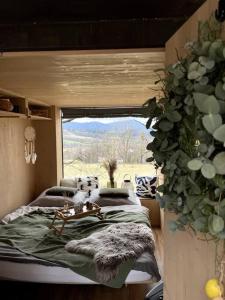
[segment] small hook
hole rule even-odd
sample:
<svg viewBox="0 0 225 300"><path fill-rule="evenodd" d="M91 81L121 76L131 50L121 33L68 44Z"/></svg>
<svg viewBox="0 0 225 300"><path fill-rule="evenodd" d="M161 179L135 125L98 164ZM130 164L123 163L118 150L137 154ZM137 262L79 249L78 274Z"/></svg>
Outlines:
<svg viewBox="0 0 225 300"><path fill-rule="evenodd" d="M218 7L218 8L215 12L215 17L217 21L221 22L225 21L225 0L219 0Z"/></svg>

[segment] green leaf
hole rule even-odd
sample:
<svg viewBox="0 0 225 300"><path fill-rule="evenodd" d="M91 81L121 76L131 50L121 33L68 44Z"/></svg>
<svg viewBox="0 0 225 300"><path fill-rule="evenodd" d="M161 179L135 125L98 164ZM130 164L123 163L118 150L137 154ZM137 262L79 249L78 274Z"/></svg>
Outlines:
<svg viewBox="0 0 225 300"><path fill-rule="evenodd" d="M208 205L206 206L205 206L201 209L202 213L206 216L210 216L213 212L214 211L212 206L211 208L209 205Z"/></svg>
<svg viewBox="0 0 225 300"><path fill-rule="evenodd" d="M211 228L214 233L218 233L222 231L223 231L224 227L224 220L219 216L214 214L210 216L208 221Z"/></svg>
<svg viewBox="0 0 225 300"><path fill-rule="evenodd" d="M201 200L201 196L189 196L186 201L187 201L187 204L190 210L192 210L199 205L199 203Z"/></svg>
<svg viewBox="0 0 225 300"><path fill-rule="evenodd" d="M208 69L212 69L215 65L215 61L205 56L200 56L199 58L199 62Z"/></svg>
<svg viewBox="0 0 225 300"><path fill-rule="evenodd" d="M224 176L218 175L216 175L214 179L213 177L213 181L215 184L217 186L221 189L223 190L225 186L225 180Z"/></svg>
<svg viewBox="0 0 225 300"><path fill-rule="evenodd" d="M218 114L220 110L220 108L219 104L217 100L214 95L209 96L205 94L199 93L193 93L194 101L195 99L195 104L199 111L204 113L211 114Z"/></svg>
<svg viewBox="0 0 225 300"><path fill-rule="evenodd" d="M205 153L208 151L208 146L206 144L202 143L198 146L198 150L199 152L204 154Z"/></svg>
<svg viewBox="0 0 225 300"><path fill-rule="evenodd" d="M166 132L171 130L173 127L174 126L173 123L172 123L168 121L164 120L159 123L159 127L162 131Z"/></svg>
<svg viewBox="0 0 225 300"><path fill-rule="evenodd" d="M161 151L166 148L167 148L168 144L168 140L166 139L164 139L161 144L160 148L160 152Z"/></svg>
<svg viewBox="0 0 225 300"><path fill-rule="evenodd" d="M201 172L204 177L208 179L210 179L214 178L216 174L216 170L214 166L210 163L204 163L201 168Z"/></svg>
<svg viewBox="0 0 225 300"><path fill-rule="evenodd" d="M203 124L206 129L209 133L213 134L216 129L222 125L222 117L218 114L211 114L204 116L202 119Z"/></svg>
<svg viewBox="0 0 225 300"><path fill-rule="evenodd" d="M184 77L184 73L181 69L177 68L175 68L173 72L173 74L177 77L175 78L180 79Z"/></svg>
<svg viewBox="0 0 225 300"><path fill-rule="evenodd" d="M163 183L161 186L160 184L157 188L157 190L159 193L163 193L164 191L165 186Z"/></svg>
<svg viewBox="0 0 225 300"><path fill-rule="evenodd" d="M222 41L221 40L217 40L213 42L209 48L209 55L211 58L217 60L215 61L219 61L218 53L220 48L222 49L223 47Z"/></svg>
<svg viewBox="0 0 225 300"><path fill-rule="evenodd" d="M208 228L208 221L207 217L200 217L196 219L193 223L193 227L197 230L201 232L207 232Z"/></svg>
<svg viewBox="0 0 225 300"><path fill-rule="evenodd" d="M189 67L188 72L188 76L187 76L189 80L193 80L201 78L201 76L203 76L206 72L206 68L198 63L199 62L192 62Z"/></svg>
<svg viewBox="0 0 225 300"><path fill-rule="evenodd" d="M206 156L208 158L209 158L215 150L215 146L214 145L210 145L208 146L208 150Z"/></svg>
<svg viewBox="0 0 225 300"><path fill-rule="evenodd" d="M223 124L223 125L216 129L214 133L213 134L214 138L219 141L225 143L225 124Z"/></svg>
<svg viewBox="0 0 225 300"><path fill-rule="evenodd" d="M218 100L218 102L220 106L220 112L221 114L225 114L225 101Z"/></svg>
<svg viewBox="0 0 225 300"><path fill-rule="evenodd" d="M169 112L167 115L167 119L172 122L179 122L182 118L181 114L180 113L176 111L171 111L173 112Z"/></svg>
<svg viewBox="0 0 225 300"><path fill-rule="evenodd" d="M205 203L211 206L215 206L219 203L217 201L213 201L208 198L204 198L204 203Z"/></svg>
<svg viewBox="0 0 225 300"><path fill-rule="evenodd" d="M200 85L205 86L207 85L209 80L208 77L204 76L203 76L199 82Z"/></svg>
<svg viewBox="0 0 225 300"><path fill-rule="evenodd" d="M222 100L225 100L225 90L223 88L223 84L222 82L218 82L216 85L215 89L215 93L216 97Z"/></svg>
<svg viewBox="0 0 225 300"><path fill-rule="evenodd" d="M192 106L193 104L193 100L191 96L189 95L187 95L184 100L184 103L189 106Z"/></svg>
<svg viewBox="0 0 225 300"><path fill-rule="evenodd" d="M168 147L164 150L162 151L170 151L174 149L178 146L178 143L174 143Z"/></svg>
<svg viewBox="0 0 225 300"><path fill-rule="evenodd" d="M222 190L220 188L216 188L214 191L214 194L216 198L220 198L220 197Z"/></svg>
<svg viewBox="0 0 225 300"><path fill-rule="evenodd" d="M214 157L213 162L213 164L216 169L216 173L220 175L225 175L225 152L222 152L218 154Z"/></svg>
<svg viewBox="0 0 225 300"><path fill-rule="evenodd" d="M195 92L201 93L209 95L213 93L214 92L214 88L213 86L208 84L209 85L202 85L199 83L194 83L194 88Z"/></svg>
<svg viewBox="0 0 225 300"><path fill-rule="evenodd" d="M200 170L203 164L201 160L199 159L194 159L188 162L188 168L193 171L195 171Z"/></svg>
<svg viewBox="0 0 225 300"><path fill-rule="evenodd" d="M199 219L197 218L203 217L203 215L200 209L197 207L198 208L194 208L192 211L192 215L194 218L195 219Z"/></svg>
<svg viewBox="0 0 225 300"><path fill-rule="evenodd" d="M191 188L192 194L196 194L197 195L201 194L201 190L197 183L189 176L188 177L188 181L190 182L191 186Z"/></svg>

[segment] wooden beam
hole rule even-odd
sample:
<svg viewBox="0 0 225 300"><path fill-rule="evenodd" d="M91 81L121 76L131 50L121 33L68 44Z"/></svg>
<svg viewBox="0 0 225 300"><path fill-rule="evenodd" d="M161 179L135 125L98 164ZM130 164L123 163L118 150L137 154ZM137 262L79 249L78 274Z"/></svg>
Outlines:
<svg viewBox="0 0 225 300"><path fill-rule="evenodd" d="M52 23L7 24L0 24L0 52L12 51L53 50L64 50L116 49L160 47L164 46L166 40L184 23L185 18L166 18L144 19L116 20L107 20L87 22Z"/></svg>

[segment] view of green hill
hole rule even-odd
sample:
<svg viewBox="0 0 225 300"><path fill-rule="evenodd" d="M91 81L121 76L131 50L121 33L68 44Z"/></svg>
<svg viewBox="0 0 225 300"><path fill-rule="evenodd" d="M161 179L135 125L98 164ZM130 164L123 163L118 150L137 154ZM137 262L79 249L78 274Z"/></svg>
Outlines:
<svg viewBox="0 0 225 300"><path fill-rule="evenodd" d="M134 118L116 118L107 123L101 122L101 119L88 120L87 122L78 121L67 122L63 124L63 144L64 166L64 176L75 176L98 175L101 179L102 183L106 184L106 172L101 166L102 162L107 159L112 158L116 159L118 163L117 178L118 182L120 185L125 174L129 174L134 179L135 175L146 175L154 173L155 171L152 165L146 163L146 159L151 154L146 149L147 145L152 138L148 130L146 130L144 121L140 122Z"/></svg>

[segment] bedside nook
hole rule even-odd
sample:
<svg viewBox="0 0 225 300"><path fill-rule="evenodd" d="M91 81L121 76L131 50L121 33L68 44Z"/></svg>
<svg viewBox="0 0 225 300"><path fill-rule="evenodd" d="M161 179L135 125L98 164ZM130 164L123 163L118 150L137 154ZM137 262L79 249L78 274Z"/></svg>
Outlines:
<svg viewBox="0 0 225 300"><path fill-rule="evenodd" d="M141 204L143 206L147 207L149 210L149 216L151 223L152 227L161 227L160 214L160 209L159 202L157 200L149 198L140 198Z"/></svg>

